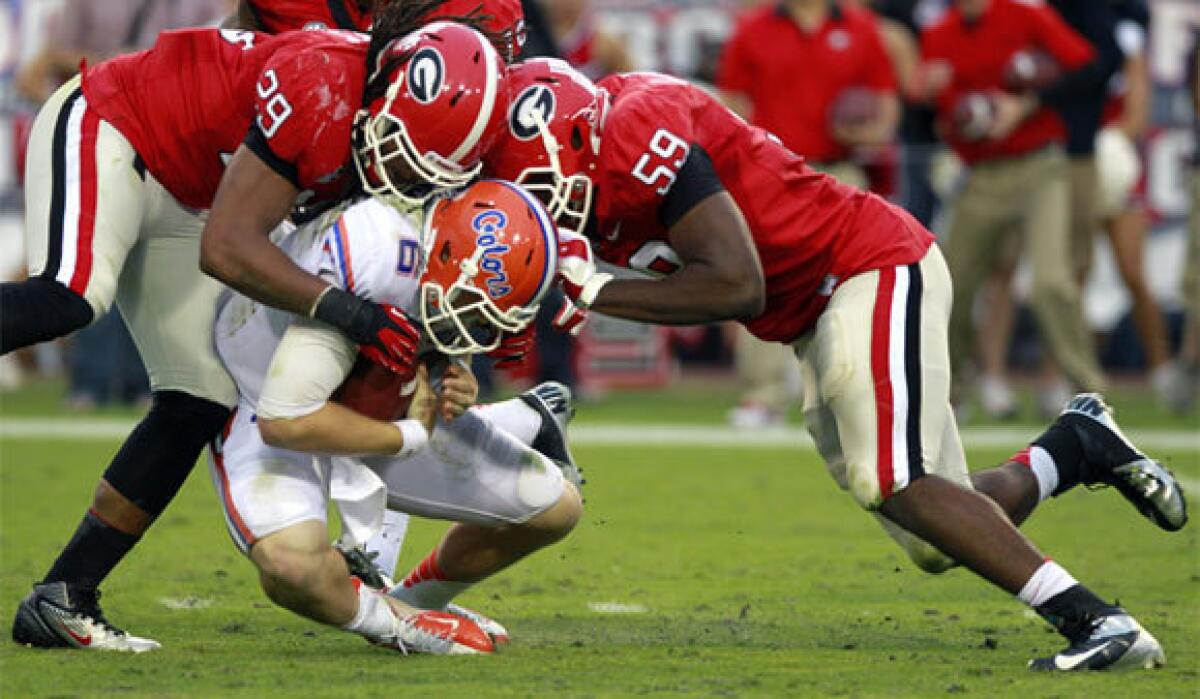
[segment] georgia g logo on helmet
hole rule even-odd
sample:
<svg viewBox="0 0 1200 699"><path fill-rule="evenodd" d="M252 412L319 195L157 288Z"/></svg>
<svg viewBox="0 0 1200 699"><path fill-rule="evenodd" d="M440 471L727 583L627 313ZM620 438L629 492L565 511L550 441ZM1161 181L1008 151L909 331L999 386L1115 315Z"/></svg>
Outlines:
<svg viewBox="0 0 1200 699"><path fill-rule="evenodd" d="M441 55L435 48L427 46L418 50L409 61L406 78L408 82L408 90L416 101L422 104L429 104L435 101L442 89L445 79L444 61Z"/></svg>
<svg viewBox="0 0 1200 699"><path fill-rule="evenodd" d="M541 84L535 84L527 87L512 104L509 121L511 130L515 138L521 141L527 141L539 136L538 119L544 124L550 124L555 112L555 96L552 90Z"/></svg>

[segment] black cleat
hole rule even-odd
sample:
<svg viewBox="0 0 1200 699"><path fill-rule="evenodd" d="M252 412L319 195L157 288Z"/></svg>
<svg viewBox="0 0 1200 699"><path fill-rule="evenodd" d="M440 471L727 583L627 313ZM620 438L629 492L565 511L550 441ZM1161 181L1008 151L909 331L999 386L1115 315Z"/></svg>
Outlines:
<svg viewBox="0 0 1200 699"><path fill-rule="evenodd" d="M1068 671L1141 668L1146 669L1160 667L1166 662L1163 650L1158 641L1138 624L1136 620L1119 607L1110 607L1104 614L1088 619L1086 628L1069 647L1052 656L1030 660L1028 666L1031 670L1044 671Z"/></svg>
<svg viewBox="0 0 1200 699"><path fill-rule="evenodd" d="M71 586L64 582L37 584L20 604L13 622L12 637L16 643L39 648L73 648L93 650L125 651L138 653L160 648L160 644L154 640L130 635L108 622L99 606L100 591Z"/></svg>
<svg viewBox="0 0 1200 699"><path fill-rule="evenodd" d="M542 415L542 424L531 445L532 448L548 457L558 465L566 479L579 488L586 482L579 468L569 450L566 432L567 425L574 415L571 390L559 382L547 381L519 395L519 399Z"/></svg>
<svg viewBox="0 0 1200 699"><path fill-rule="evenodd" d="M1106 484L1114 487L1145 516L1163 529L1173 531L1181 529L1187 522L1186 500L1180 486L1171 473L1160 464L1141 453L1123 434L1115 422L1111 409L1099 394L1085 393L1076 395L1067 405L1058 418L1058 422L1072 430L1081 444L1083 456L1082 482L1089 485Z"/></svg>

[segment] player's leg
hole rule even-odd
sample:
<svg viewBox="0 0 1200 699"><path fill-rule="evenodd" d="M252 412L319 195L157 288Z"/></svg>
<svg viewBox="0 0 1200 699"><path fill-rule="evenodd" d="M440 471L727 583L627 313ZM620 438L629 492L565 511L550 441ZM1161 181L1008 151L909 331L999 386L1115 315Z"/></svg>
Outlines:
<svg viewBox="0 0 1200 699"><path fill-rule="evenodd" d="M95 117L80 95L68 88L55 96L62 105L58 112L43 113L30 154L29 208L30 268L41 271L42 282L83 299L94 316L106 311L112 301L130 255L141 245L140 232L153 205L142 169L131 146L111 126ZM106 622L93 624L87 620L103 619L95 587L131 548L161 508L158 483L166 478L171 495L182 480L156 464L159 459L169 462L190 445L173 434L147 457L149 475L124 478L118 467L146 438L146 424L161 421L183 426L183 432L201 426L208 431L192 446L192 464L206 440L223 423L225 410L196 409L170 395L158 399L150 415L132 434L97 487L92 505L44 579L22 604L14 620L13 637L20 642L41 646L65 645L95 649L145 650L158 644L126 635ZM24 299L13 303L40 316L53 317L57 311L43 306L43 300ZM10 313L10 295L4 300L4 334L9 333L9 323L21 323L20 313ZM66 631L97 627L89 643L84 644ZM44 145L48 128L53 145ZM133 487L121 487L124 480L137 484ZM27 331L17 328L15 338Z"/></svg>
<svg viewBox="0 0 1200 699"><path fill-rule="evenodd" d="M429 448L407 459L369 459L365 460L389 485L389 505L418 515L459 521L430 555L389 594L420 608L442 609L451 599L481 580L537 550L558 541L569 533L582 515L582 502L574 485L566 481L559 467L544 455L528 447L476 411L470 411L453 422L436 427Z"/></svg>
<svg viewBox="0 0 1200 699"><path fill-rule="evenodd" d="M565 477L579 489L583 483L582 473L569 450L566 429L574 414L571 390L556 381L546 381L512 399L478 406L476 410L495 426L536 451L549 456L562 471ZM341 547L351 571L369 585L383 589L393 587L392 579L407 529L408 514L389 509L384 514L381 530L360 548L349 542Z"/></svg>
<svg viewBox="0 0 1200 699"><path fill-rule="evenodd" d="M1060 669L1160 662L1158 643L1119 608L1106 604L1045 556L1013 526L1008 515L990 498L970 488L960 442L946 435L954 423L948 401L949 361L944 342L950 291L949 277L935 247L919 265L881 270L847 280L836 293L818 326L817 335L806 356L838 430L845 461L846 481L860 504L885 516L894 526L888 527L917 563L930 572L945 568L918 542L922 541L1031 605L1072 641L1072 648L1058 656ZM1080 647L1104 647L1099 656ZM829 330L841 327L840 338Z"/></svg>
<svg viewBox="0 0 1200 699"><path fill-rule="evenodd" d="M231 418L227 429L210 449L210 471L232 541L257 568L262 589L272 601L304 617L363 636L368 641L407 652L451 653L490 652L491 645L483 631L472 625L450 623L445 617L417 611L372 589L351 576L340 553L330 545L326 520L330 477L330 460L268 446L262 441L249 406L243 403Z"/></svg>

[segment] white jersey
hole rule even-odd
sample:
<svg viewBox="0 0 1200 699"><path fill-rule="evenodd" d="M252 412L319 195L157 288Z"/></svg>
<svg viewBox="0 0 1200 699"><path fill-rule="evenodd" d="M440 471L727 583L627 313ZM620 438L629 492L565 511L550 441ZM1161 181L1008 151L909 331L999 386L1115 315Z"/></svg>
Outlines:
<svg viewBox="0 0 1200 699"><path fill-rule="evenodd" d="M280 242L279 246L298 266L349 292L378 303L392 304L416 318L419 285L418 278L424 266L425 252L422 244L423 210L417 209L403 213L375 199L366 199L347 207L339 207L297 229ZM274 356L287 329L294 323L321 324L262 304L234 292L219 310L214 331L218 355L235 381L242 402L257 406ZM343 339L352 362L355 351L350 341Z"/></svg>

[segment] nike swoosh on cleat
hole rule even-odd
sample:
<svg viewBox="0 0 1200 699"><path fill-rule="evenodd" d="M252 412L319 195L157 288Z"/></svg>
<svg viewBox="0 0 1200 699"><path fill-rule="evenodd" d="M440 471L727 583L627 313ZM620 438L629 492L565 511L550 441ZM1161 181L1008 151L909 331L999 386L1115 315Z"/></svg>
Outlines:
<svg viewBox="0 0 1200 699"><path fill-rule="evenodd" d="M57 609L43 604L43 607L56 622L60 629L64 631L80 645L85 647L90 646L92 639L92 635L81 636L73 631L67 624L65 619L59 614Z"/></svg>
<svg viewBox="0 0 1200 699"><path fill-rule="evenodd" d="M1132 646L1136 633L1127 637L1113 637L1092 649L1070 656L1060 654L1054 657L1054 665L1058 670L1067 671L1074 670L1083 666L1094 657L1103 654L1107 654L1115 645L1120 647L1119 651L1107 659L1111 662L1118 658Z"/></svg>

